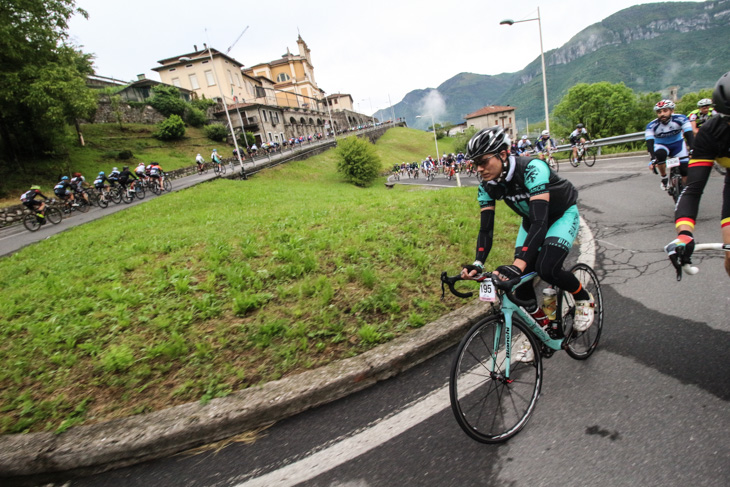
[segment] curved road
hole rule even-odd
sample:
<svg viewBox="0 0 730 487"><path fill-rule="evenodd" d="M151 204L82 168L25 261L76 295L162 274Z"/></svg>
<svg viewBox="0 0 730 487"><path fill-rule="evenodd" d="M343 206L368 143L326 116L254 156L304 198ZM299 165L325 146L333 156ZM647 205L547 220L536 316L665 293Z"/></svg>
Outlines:
<svg viewBox="0 0 730 487"><path fill-rule="evenodd" d="M671 199L659 190L659 179L646 170L646 157L600 160L595 167L563 168L560 173L580 189L579 206L596 239L596 265L604 289L605 329L599 349L587 362L575 362L562 352L545 361L545 381L536 412L527 428L505 445L482 445L466 438L453 419L445 389L453 348L404 374L336 402L296 416L256 433L198 451L54 485L87 486L235 486L260 485L347 486L416 485L423 486L504 485L516 486L724 486L730 476L730 440L728 436L730 388L729 350L730 280L722 270L722 255L697 256L701 274L676 282L674 272L661 249L673 236ZM703 198L697 231L698 241L719 240L719 225L721 178L713 174Z"/></svg>

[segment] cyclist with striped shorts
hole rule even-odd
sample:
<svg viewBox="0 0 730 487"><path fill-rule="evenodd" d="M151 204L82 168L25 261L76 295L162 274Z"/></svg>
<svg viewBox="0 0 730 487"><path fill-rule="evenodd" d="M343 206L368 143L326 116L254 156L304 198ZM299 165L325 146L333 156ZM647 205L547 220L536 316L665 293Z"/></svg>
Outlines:
<svg viewBox="0 0 730 487"><path fill-rule="evenodd" d="M683 264L690 263L695 244L693 235L701 197L712 170L714 161L726 168L730 168L730 71L719 79L714 88L712 100L715 106L715 115L702 125L702 129L698 132L688 169L687 183L677 202L675 212L675 223L677 238L664 247L675 267L679 268ZM730 244L730 170L725 176L721 214L721 231L724 244ZM725 252L724 269L730 277L730 252Z"/></svg>

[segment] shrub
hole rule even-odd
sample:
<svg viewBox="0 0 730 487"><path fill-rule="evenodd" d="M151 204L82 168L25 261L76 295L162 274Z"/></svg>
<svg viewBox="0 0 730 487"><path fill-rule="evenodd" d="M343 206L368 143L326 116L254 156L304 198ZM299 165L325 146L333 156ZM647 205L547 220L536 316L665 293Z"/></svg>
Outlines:
<svg viewBox="0 0 730 487"><path fill-rule="evenodd" d="M150 99L149 104L165 116L169 117L174 114L174 115L183 116L188 105L180 96L178 89L173 86L158 85L152 89L154 96Z"/></svg>
<svg viewBox="0 0 730 487"><path fill-rule="evenodd" d="M176 115L172 115L165 120L157 124L157 131L152 135L155 137L162 140L177 140L183 138L185 135L185 124L180 116Z"/></svg>
<svg viewBox="0 0 730 487"><path fill-rule="evenodd" d="M204 111L197 108L192 107L188 107L185 113L185 121L190 125L194 127L200 127L206 124L208 120L206 115Z"/></svg>
<svg viewBox="0 0 730 487"><path fill-rule="evenodd" d="M345 180L361 187L370 186L377 177L381 169L381 161L375 150L375 146L365 139L361 139L355 136L352 136L338 142L337 155L339 159L337 163L337 171L345 176Z"/></svg>
<svg viewBox="0 0 730 487"><path fill-rule="evenodd" d="M131 150L126 149L121 151L120 151L117 156L118 159L123 160L127 160L132 158L133 154Z"/></svg>
<svg viewBox="0 0 730 487"><path fill-rule="evenodd" d="M204 112L209 108L217 104L215 100L204 98L194 99L190 103L193 107L200 110Z"/></svg>
<svg viewBox="0 0 730 487"><path fill-rule="evenodd" d="M214 123L206 126L204 130L205 135L211 140L219 142L225 141L228 134L227 126L218 123Z"/></svg>

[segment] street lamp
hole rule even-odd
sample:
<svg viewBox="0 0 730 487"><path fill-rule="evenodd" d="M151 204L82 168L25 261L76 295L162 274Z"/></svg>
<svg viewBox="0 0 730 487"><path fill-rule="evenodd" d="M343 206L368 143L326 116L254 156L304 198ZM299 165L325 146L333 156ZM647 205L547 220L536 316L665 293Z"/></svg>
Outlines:
<svg viewBox="0 0 730 487"><path fill-rule="evenodd" d="M437 141L435 125L433 114L430 114L430 115L432 119L432 127L434 135L434 139L436 148L436 155L437 161L440 157L440 154ZM420 115L417 115L415 119L424 118Z"/></svg>
<svg viewBox="0 0 730 487"><path fill-rule="evenodd" d="M544 54L542 36L540 12L539 7L537 9L537 17L535 18L516 21L509 19L504 20L500 22L500 25L512 25L518 23L538 20L540 40L541 57L543 80L544 104L546 127L546 131L550 131L548 107L548 99L546 79L546 72Z"/></svg>

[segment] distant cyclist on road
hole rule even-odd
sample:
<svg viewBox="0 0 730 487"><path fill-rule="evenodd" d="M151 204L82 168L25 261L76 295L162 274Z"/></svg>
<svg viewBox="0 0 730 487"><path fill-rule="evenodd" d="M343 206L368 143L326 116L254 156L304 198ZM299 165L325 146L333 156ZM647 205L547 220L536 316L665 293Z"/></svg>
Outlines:
<svg viewBox="0 0 730 487"><path fill-rule="evenodd" d="M689 151L693 147L694 137L691 124L686 116L674 113L675 105L672 100L661 100L653 107L658 117L647 124L645 134L647 148L652 160L652 169L657 168L661 175L661 189L666 191L668 180L666 169L666 161L668 157L678 157L680 161L680 173L684 181L687 175L687 165L689 161Z"/></svg>
<svg viewBox="0 0 730 487"><path fill-rule="evenodd" d="M548 130L543 130L541 136L537 140L535 144L535 148L538 153L538 157L544 160L548 154L547 154L549 150L554 150L556 146L554 139L551 138Z"/></svg>
<svg viewBox="0 0 730 487"><path fill-rule="evenodd" d="M689 165L686 185L677 202L675 212L675 223L677 238L664 247L676 268L686 263L690 263L695 244L693 235L701 197L712 170L714 161L726 168L730 168L730 71L719 79L715 86L712 97L715 108L715 115L702 125L693 146L693 152ZM730 170L725 176L721 214L721 229L723 242L730 245ZM730 277L730 252L725 252L724 268Z"/></svg>
<svg viewBox="0 0 730 487"><path fill-rule="evenodd" d="M590 141L590 137L587 131L582 123L578 123L575 130L569 135L569 139L571 144L572 152L572 160L575 161L578 157L577 152L579 143L584 144L588 141Z"/></svg>
<svg viewBox="0 0 730 487"><path fill-rule="evenodd" d="M22 194L20 198L22 204L28 208L31 212L35 213L39 223L43 225L46 221L44 211L46 207L45 202L49 199L44 195L42 194L40 186L36 185L32 185L29 190ZM35 198L42 198L43 201L38 200Z"/></svg>

